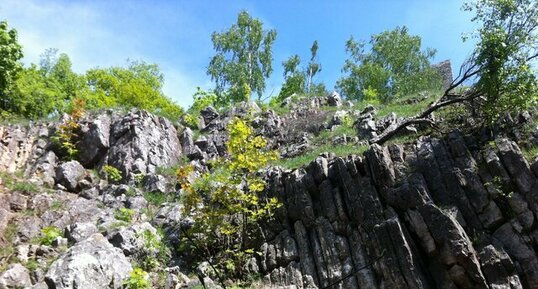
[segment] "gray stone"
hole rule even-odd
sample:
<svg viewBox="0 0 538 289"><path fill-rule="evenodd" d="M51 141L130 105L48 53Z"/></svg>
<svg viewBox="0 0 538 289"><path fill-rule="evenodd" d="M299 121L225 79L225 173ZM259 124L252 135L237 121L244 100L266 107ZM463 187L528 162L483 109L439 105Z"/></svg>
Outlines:
<svg viewBox="0 0 538 289"><path fill-rule="evenodd" d="M181 143L183 150L183 154L185 154L190 160L203 158L203 154L199 147L194 144L193 133L191 129L186 127L181 136Z"/></svg>
<svg viewBox="0 0 538 289"><path fill-rule="evenodd" d="M338 107L342 106L342 100L339 94L335 91L334 91L327 97L327 101L329 105L330 106L334 106Z"/></svg>
<svg viewBox="0 0 538 289"><path fill-rule="evenodd" d="M28 288L32 286L29 270L17 262L16 264L9 265L6 271L0 274L0 288Z"/></svg>
<svg viewBox="0 0 538 289"><path fill-rule="evenodd" d="M212 106L208 106L200 111L200 115L201 115L206 125L208 124L215 119L219 117L219 114L217 110Z"/></svg>
<svg viewBox="0 0 538 289"><path fill-rule="evenodd" d="M119 169L127 182L135 177L132 175L140 173L145 174L156 173L157 167L168 167L177 164L181 155L181 149L176 129L170 121L162 117L159 117L144 111L134 111L118 119L114 119L110 135L110 148L101 163L106 163Z"/></svg>
<svg viewBox="0 0 538 289"><path fill-rule="evenodd" d="M111 244L121 249L126 256L130 256L138 253L146 249L143 234L147 231L154 235L157 240L160 240L160 236L157 234L157 230L149 223L145 222L145 223L131 225L131 226L126 228L124 227L110 233L107 237Z"/></svg>
<svg viewBox="0 0 538 289"><path fill-rule="evenodd" d="M56 182L63 186L68 190L72 192L76 192L79 189L78 184L81 179L87 174L83 166L77 161L69 161L62 164L56 168Z"/></svg>
<svg viewBox="0 0 538 289"><path fill-rule="evenodd" d="M164 176L156 174L149 174L151 175L146 175L143 180L144 191L148 192L152 192L167 193L174 190L171 184Z"/></svg>
<svg viewBox="0 0 538 289"><path fill-rule="evenodd" d="M79 151L78 158L81 162L83 164L87 166L93 166L103 158L110 146L110 132L112 120L110 115L106 114L101 114L81 125L81 140L77 145Z"/></svg>
<svg viewBox="0 0 538 289"><path fill-rule="evenodd" d="M45 276L45 281L50 288L63 289L68 289L122 288L123 280L127 278L132 268L128 260L119 250L115 248L100 234L94 234L87 239L75 245L53 262Z"/></svg>
<svg viewBox="0 0 538 289"><path fill-rule="evenodd" d="M10 201L10 207L12 211L19 212L24 210L27 208L28 198L28 197L18 192L14 192L11 194Z"/></svg>
<svg viewBox="0 0 538 289"><path fill-rule="evenodd" d="M65 230L65 235L68 240L72 242L77 243L86 239L96 233L98 233L98 228L92 223L75 223L73 224L68 226Z"/></svg>

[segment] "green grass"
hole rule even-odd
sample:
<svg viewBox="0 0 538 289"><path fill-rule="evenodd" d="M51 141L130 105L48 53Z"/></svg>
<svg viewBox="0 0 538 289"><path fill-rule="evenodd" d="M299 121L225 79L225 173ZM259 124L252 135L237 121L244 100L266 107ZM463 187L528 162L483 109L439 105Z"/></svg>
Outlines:
<svg viewBox="0 0 538 289"><path fill-rule="evenodd" d="M144 193L144 198L151 204L155 206L159 206L165 202L169 202L174 200L174 195L172 194L157 192L148 192Z"/></svg>
<svg viewBox="0 0 538 289"><path fill-rule="evenodd" d="M402 117L408 117L413 116L417 114L426 109L429 104L441 93L437 91L430 91L425 94L427 97L422 96L419 94L414 94L397 98L388 103L375 106L378 111L377 116L380 118L386 116L392 112L396 113L397 116ZM420 101L416 103L412 104L405 104L406 101L417 97Z"/></svg>
<svg viewBox="0 0 538 289"><path fill-rule="evenodd" d="M348 144L344 145L333 145L327 144L318 147L302 155L293 158L285 159L278 160L274 165L283 167L289 169L294 169L305 166L314 160L319 155L324 152L330 152L334 153L339 157L344 157L353 154L361 154L368 149L369 146L360 146Z"/></svg>
<svg viewBox="0 0 538 289"><path fill-rule="evenodd" d="M530 162L533 162L536 157L538 157L538 146L532 146L534 147L526 148L522 148L522 153L525 158Z"/></svg>
<svg viewBox="0 0 538 289"><path fill-rule="evenodd" d="M63 209L64 205L63 202L56 200L54 201L53 201L50 207L53 210L57 211Z"/></svg>
<svg viewBox="0 0 538 289"><path fill-rule="evenodd" d="M0 172L0 177L2 180L3 185L12 191L17 191L25 193L34 193L39 191L39 187L37 185L27 182L18 180L23 178L23 176L22 172L18 172L14 174L12 174L4 172Z"/></svg>

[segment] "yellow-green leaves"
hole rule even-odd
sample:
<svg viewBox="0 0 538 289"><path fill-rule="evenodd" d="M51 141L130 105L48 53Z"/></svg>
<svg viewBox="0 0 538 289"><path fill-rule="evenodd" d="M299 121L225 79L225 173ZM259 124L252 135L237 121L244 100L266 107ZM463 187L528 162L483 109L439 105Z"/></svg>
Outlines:
<svg viewBox="0 0 538 289"><path fill-rule="evenodd" d="M189 233L196 237L197 245L206 249L218 263L217 267L230 277L242 277L243 264L254 252L253 248L246 245L258 221L271 216L274 210L280 206L279 200L264 195L265 183L259 171L267 166L269 162L276 159L277 153L266 149L267 141L261 136L256 136L252 128L245 120L234 118L228 126L229 139L227 143L228 155L212 162L210 171L202 174L192 182L191 178L196 174L193 167L189 165L177 169L177 177L182 189L182 198L185 210L195 221Z"/></svg>

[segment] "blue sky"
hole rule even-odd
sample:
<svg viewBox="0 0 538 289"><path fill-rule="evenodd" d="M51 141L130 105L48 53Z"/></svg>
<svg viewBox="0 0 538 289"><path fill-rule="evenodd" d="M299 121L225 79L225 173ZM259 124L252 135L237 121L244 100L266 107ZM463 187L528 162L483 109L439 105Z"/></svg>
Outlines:
<svg viewBox="0 0 538 289"><path fill-rule="evenodd" d="M345 41L352 35L357 39L368 40L370 35L405 24L412 34L420 35L423 40L423 46L437 49L436 61L451 59L455 70L472 49L472 43L462 43L461 34L472 32L471 15L460 10L463 0L436 0L318 1L282 0L262 1L216 1L181 1L124 1L22 0L0 0L0 17L19 31L19 41L24 45L25 63L38 62L39 56L46 48L56 48L70 56L75 71L81 73L90 68L125 64L125 59L141 59L159 64L165 75L164 93L183 106L188 106L192 101L192 94L198 86L208 89L213 87L205 71L213 52L210 36L213 31L222 31L234 23L238 12L243 9L264 22L265 27L277 30L278 34L273 49L273 75L267 82L266 95L278 93L283 80L281 62L293 54L299 54L304 61L309 57L309 49L314 39L319 41L319 60L324 68L316 80L323 81L330 90L341 75L341 68L346 58L344 47Z"/></svg>

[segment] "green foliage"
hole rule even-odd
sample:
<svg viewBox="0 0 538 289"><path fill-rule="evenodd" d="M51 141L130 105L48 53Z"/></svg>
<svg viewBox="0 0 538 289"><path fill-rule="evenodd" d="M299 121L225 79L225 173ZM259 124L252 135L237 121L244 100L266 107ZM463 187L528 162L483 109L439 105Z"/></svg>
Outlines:
<svg viewBox="0 0 538 289"><path fill-rule="evenodd" d="M312 88L314 84L313 81L314 76L320 72L321 72L321 64L319 63L317 58L318 44L317 40L315 40L312 45L310 49L311 53L311 57L305 71L306 77L306 82L305 91L306 93L310 93L312 92Z"/></svg>
<svg viewBox="0 0 538 289"><path fill-rule="evenodd" d="M34 118L45 117L54 113L61 113L69 110L71 102L76 97L83 97L87 91L84 77L76 74L72 70L72 65L69 57L65 54L61 54L57 57L57 49L49 49L41 56L40 67L33 64L29 67L21 70L10 92L7 96L7 100L10 104L9 110L15 114L30 118Z"/></svg>
<svg viewBox="0 0 538 289"><path fill-rule="evenodd" d="M0 24L0 80L0 111L4 110L7 111L12 111L13 104L12 103L13 99L9 95L9 91L17 78L17 74L21 71L22 67L20 60L23 57L22 48L17 39L17 31L14 29L9 29L8 25L6 21L1 21Z"/></svg>
<svg viewBox="0 0 538 289"><path fill-rule="evenodd" d="M244 277L243 267L247 259L255 253L253 249L248 246L248 241L254 233L252 229L258 221L271 216L273 210L280 205L276 199L263 197L265 182L257 172L277 157L275 152L266 150L266 141L263 137L254 135L252 129L245 121L235 117L228 127L229 139L227 145L229 156L225 158L214 161L209 172L204 174L193 183L189 182L189 176L193 170L193 166L185 166L179 169L177 173L182 190L182 196L186 213L195 220L194 224L189 233L196 241L198 247L204 248L215 262L216 267L230 277Z"/></svg>
<svg viewBox="0 0 538 289"><path fill-rule="evenodd" d="M364 89L363 89L362 93L363 97L363 101L365 101L369 103L370 104L375 105L380 103L380 97L378 91L370 86Z"/></svg>
<svg viewBox="0 0 538 289"><path fill-rule="evenodd" d="M44 227L41 231L42 235L39 240L39 243L45 245L52 245L53 241L55 240L59 237L63 235L61 230L58 228L54 226L49 226L48 227Z"/></svg>
<svg viewBox="0 0 538 289"><path fill-rule="evenodd" d="M218 103L225 104L232 102L244 101L250 99L251 92L257 92L259 99L265 88L265 79L269 77L272 71L272 45L276 38L276 30L270 30L268 31L263 29L263 24L259 19L253 18L245 11L241 11L238 16L237 23L233 24L228 30L221 33L214 32L212 35L212 40L216 55L212 57L207 70L207 73L216 84L216 93L218 97Z"/></svg>
<svg viewBox="0 0 538 289"><path fill-rule="evenodd" d="M39 191L39 187L34 184L30 183L26 181L21 181L23 182L15 182L13 186L11 188L12 190L27 193L34 193Z"/></svg>
<svg viewBox="0 0 538 289"><path fill-rule="evenodd" d="M114 215L115 219L129 223L131 223L134 216L135 211L132 209L124 208L120 208L114 212Z"/></svg>
<svg viewBox="0 0 538 289"><path fill-rule="evenodd" d="M526 161L533 162L538 156L538 146L533 146L531 147L522 149L522 152L525 157L528 160Z"/></svg>
<svg viewBox="0 0 538 289"><path fill-rule="evenodd" d="M126 289L149 289L151 288L151 284L149 276L149 274L145 271L140 268L134 268L130 273L129 278L124 281L123 285L124 285Z"/></svg>
<svg viewBox="0 0 538 289"><path fill-rule="evenodd" d="M107 180L112 182L116 183L122 180L122 178L123 178L120 170L114 167L109 165L105 165L104 167L103 165L103 172L105 173Z"/></svg>
<svg viewBox="0 0 538 289"><path fill-rule="evenodd" d="M172 201L174 197L170 194L154 191L156 192L145 192L144 194L144 198L151 204L155 206L159 206L166 202Z"/></svg>
<svg viewBox="0 0 538 289"><path fill-rule="evenodd" d="M322 95L327 94L324 84L321 83L317 84L313 81L316 74L318 74L321 70L321 65L317 61L317 56L318 44L315 40L311 48L311 54L310 61L304 69L299 69L299 67L301 60L297 54L292 56L282 63L284 70L284 79L285 81L277 98L278 101L281 101L295 93L295 94L318 95Z"/></svg>
<svg viewBox="0 0 538 289"><path fill-rule="evenodd" d="M197 91L194 93L193 98L193 103L189 109L188 112L193 113L198 112L198 113L203 109L207 107L207 106L214 105L217 103L217 96L214 92L210 91L205 91L203 90L199 87L197 87Z"/></svg>
<svg viewBox="0 0 538 289"><path fill-rule="evenodd" d="M389 101L393 98L440 86L440 75L429 65L436 51L429 49L421 52L421 37L408 34L408 29L404 26L372 36L370 42L370 52L365 51L365 43L356 42L352 36L346 43L346 51L350 54L350 58L346 60L342 70L346 75L338 80L337 87L340 92L349 99L361 100L365 97L364 93L374 91L378 94L378 98L384 101Z"/></svg>
<svg viewBox="0 0 538 289"><path fill-rule="evenodd" d="M55 133L50 139L60 148L60 153L66 158L71 160L75 159L78 153L77 144L78 135L80 127L79 122L86 113L85 106L85 101L80 98L75 98L70 112L66 120L61 124L59 126Z"/></svg>
<svg viewBox="0 0 538 289"><path fill-rule="evenodd" d="M183 123L187 126L192 129L198 129L199 127L199 117L190 113L187 113L183 115Z"/></svg>
<svg viewBox="0 0 538 289"><path fill-rule="evenodd" d="M282 100L294 94L300 94L304 93L305 89L305 76L304 72L299 69L300 59L298 55L293 55L285 61L282 64L284 68L284 77L285 81L278 96L278 100Z"/></svg>
<svg viewBox="0 0 538 289"><path fill-rule="evenodd" d="M163 94L162 88L164 77L156 64L149 64L143 61L129 61L127 67L113 67L105 69L100 68L89 70L86 74L86 76L90 91L86 97L88 107L92 109L114 107L137 108L146 110L166 117L172 120L176 120L183 112L182 108L173 102Z"/></svg>
<svg viewBox="0 0 538 289"><path fill-rule="evenodd" d="M318 147L302 155L293 158L285 159L281 159L275 162L274 161L274 165L281 166L288 169L295 169L306 166L314 160L322 153L326 152L330 152L334 153L337 157L345 157L349 155L354 154L358 155L361 154L368 149L368 146L359 146L352 144L338 145L326 144Z"/></svg>
<svg viewBox="0 0 538 289"><path fill-rule="evenodd" d="M158 231L159 237L151 232L150 230L144 230L138 237L143 239L144 243L144 247L137 259L140 260L140 265L142 269L149 270L153 270L161 266L165 266L169 259L170 255L170 250L163 241L163 235L162 231Z"/></svg>
<svg viewBox="0 0 538 289"><path fill-rule="evenodd" d="M475 13L473 21L481 25L474 36L478 41L471 62L476 69L478 80L473 88L483 96L480 104L487 120L491 121L508 112L518 112L538 103L538 82L536 76L535 61L538 56L538 2L531 0L478 0L473 3L464 5L464 9Z"/></svg>

